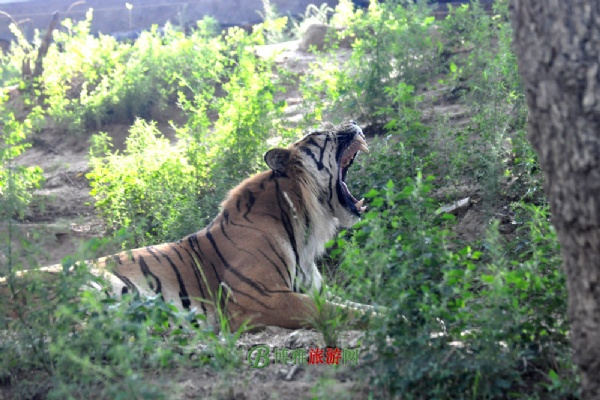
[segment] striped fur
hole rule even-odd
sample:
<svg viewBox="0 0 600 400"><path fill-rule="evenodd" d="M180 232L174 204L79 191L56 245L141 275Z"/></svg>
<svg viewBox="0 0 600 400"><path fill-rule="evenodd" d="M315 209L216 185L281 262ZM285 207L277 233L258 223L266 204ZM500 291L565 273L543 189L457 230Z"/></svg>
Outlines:
<svg viewBox="0 0 600 400"><path fill-rule="evenodd" d="M232 331L246 321L252 326L279 326L289 328L310 327L310 317L316 314L316 306L307 292L322 289L322 277L314 262L323 253L325 243L333 237L339 227L350 227L358 220L365 207L350 194L343 180L358 151L368 151L361 129L353 121L330 129L313 132L286 148L273 149L266 153L265 160L270 169L247 179L232 190L222 205L222 211L207 227L176 242L136 249L96 260L93 272L104 276L110 282L114 294L136 293L145 296L159 295L182 310L196 309L216 325L216 305L225 308ZM228 294L228 302L216 297L219 292ZM343 306L355 311L367 306ZM61 267L51 266L46 271L56 271ZM332 307L341 307L334 303L326 303Z"/></svg>

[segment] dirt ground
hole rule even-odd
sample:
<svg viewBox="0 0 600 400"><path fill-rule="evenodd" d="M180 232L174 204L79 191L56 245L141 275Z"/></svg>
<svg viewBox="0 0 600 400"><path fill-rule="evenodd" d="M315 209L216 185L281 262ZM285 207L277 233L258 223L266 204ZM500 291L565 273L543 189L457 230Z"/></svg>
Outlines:
<svg viewBox="0 0 600 400"><path fill-rule="evenodd" d="M66 135L58 130L46 129L35 139L33 146L17 161L24 165L38 165L44 170L45 184L35 194L37 206L31 210L19 228L24 235L32 236L42 233L38 239L39 264L51 264L60 262L62 258L80 250L83 243L92 238L100 238L106 235L105 227L95 212L88 182L85 176L90 170L88 156L91 135L82 136ZM246 360L242 368L226 375L218 374L208 369L203 369L166 372L157 379L167 379L174 387L173 398L188 399L202 399L206 398L239 399L337 398L360 399L369 397L369 387L356 387L357 382L352 378L369 372L349 373L352 369L361 368L360 361L358 366L305 365L301 366L272 364L263 369L252 369ZM292 331L280 328L268 328L262 332L245 334L238 343L244 359L249 348L258 344L267 344L272 347L319 347L324 348L323 338L315 331ZM466 239L480 237L485 228L483 211L478 206L478 200L481 196L478 186L467 183L457 190L456 200L465 197L471 197L470 206L461 212L458 233ZM308 53L297 50L298 42L290 42L282 44L261 47L257 52L259 56L278 52L277 62L293 72L302 73L315 57ZM428 108L425 118L431 118L434 114L450 115L453 124L463 124L467 122L466 112L457 105L435 100L444 90L429 92ZM288 102L286 117L291 125L303 117L300 113L301 97L297 89L292 88L285 95ZM128 129L128 125L113 125L102 129L112 136L116 148L122 148ZM340 346L349 348L357 346L362 336L361 332L350 331L342 334ZM167 123L159 123L158 127L168 138L173 136L172 130ZM347 57L349 53L341 49L340 58ZM171 115L166 115L165 121L171 119Z"/></svg>

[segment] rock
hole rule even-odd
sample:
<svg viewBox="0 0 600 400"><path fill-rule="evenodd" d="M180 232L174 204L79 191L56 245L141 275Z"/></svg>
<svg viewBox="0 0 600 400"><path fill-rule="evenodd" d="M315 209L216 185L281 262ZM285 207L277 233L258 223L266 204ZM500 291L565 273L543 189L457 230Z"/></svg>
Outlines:
<svg viewBox="0 0 600 400"><path fill-rule="evenodd" d="M339 39L338 32L343 32L347 28L338 28L323 24L313 24L308 27L299 44L298 49L304 51L308 51L312 48L314 48L318 51L322 51L332 43L337 43L340 48L351 48L353 41L353 37L348 36L340 40Z"/></svg>
<svg viewBox="0 0 600 400"><path fill-rule="evenodd" d="M467 198L462 199L447 205L441 207L434 213L437 215L444 213L449 213L456 214L461 211L469 207L471 203L470 198L471 197L467 197Z"/></svg>

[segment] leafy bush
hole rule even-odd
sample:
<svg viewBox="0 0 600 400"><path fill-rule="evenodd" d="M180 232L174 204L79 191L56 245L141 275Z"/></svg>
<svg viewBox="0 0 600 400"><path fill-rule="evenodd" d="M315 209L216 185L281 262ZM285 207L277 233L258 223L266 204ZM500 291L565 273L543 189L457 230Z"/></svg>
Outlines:
<svg viewBox="0 0 600 400"><path fill-rule="evenodd" d="M550 375L572 376L568 359L568 327L566 321L566 291L556 235L549 223L547 210L533 206L523 206L528 222L521 231L519 242L528 250L515 260L502 256L508 251L498 237L497 228L492 226L486 239L478 251L469 246L456 250L447 225L454 219L451 215L436 216L436 202L428 196L432 188L433 177L424 179L419 175L414 179L406 178L404 188L399 190L391 180L384 189L371 191L367 195L371 208L357 225L353 235L344 234L337 239L337 247L344 255L340 268L350 284L346 288L353 298L389 307L389 311L382 322L369 334L377 354L368 356L374 371L373 381L393 396L401 393L405 398L421 398L424 393L433 398L505 398L510 392L528 390L546 399ZM567 384L554 394L557 399L575 389ZM543 384L528 389L524 379L532 379Z"/></svg>
<svg viewBox="0 0 600 400"><path fill-rule="evenodd" d="M347 4L342 4L339 10L343 12L345 25L349 29L338 34L342 36L351 36L355 38L349 60L343 63L333 57L324 57L314 64L304 78L302 88L310 119L336 119L343 115L353 115L362 120L387 122L383 110L390 110L396 105L394 97L388 92L387 88L396 87L401 83L413 86L426 83L437 71L437 65L439 45L431 33L435 18L429 14L429 10L423 2L407 4L400 1L391 1L380 3L374 1L369 5L368 14L364 15L362 10L351 11L352 7ZM327 101L320 104L324 97ZM333 21L340 21L333 16Z"/></svg>
<svg viewBox="0 0 600 400"><path fill-rule="evenodd" d="M92 15L91 10L84 21L74 24L68 19L63 21L64 30L55 33L55 40L59 45L52 46L44 60L45 66L42 82L49 114L58 126L69 131L81 132L87 129L98 129L109 123L119 121L132 122L137 117L148 119L160 117L164 108L175 103L175 88L213 86L221 79L221 65L223 57L220 53L219 41L216 37L215 20L206 19L198 23L198 27L189 38L168 25L160 31L143 32L133 44L119 43L112 36L100 35L97 39L89 34Z"/></svg>
<svg viewBox="0 0 600 400"><path fill-rule="evenodd" d="M454 92L458 94L468 109L471 120L467 128L454 134L456 145L465 156L457 166L456 173L469 171L482 183L487 207L493 207L501 195L507 195L507 182L514 198L519 198L526 184L535 185L531 176L535 171L536 157L524 137L527 111L515 54L511 51L512 29L508 21L508 2L495 3L494 15L489 15L477 1L451 10L450 14L441 24L440 30L449 40L446 46L453 51L447 51L450 74L446 83L454 86ZM517 164L515 169L506 163L512 157ZM464 145L470 142L475 134L479 140L473 145ZM515 151L522 153L516 156Z"/></svg>
<svg viewBox="0 0 600 400"><path fill-rule="evenodd" d="M128 244L140 246L150 244L155 240L164 242L173 231L177 231L177 224L181 222L181 215L178 211L191 209L195 201L197 187L190 185L194 180L194 176L203 172L194 169L182 155L180 147L172 147L170 141L162 136L153 124L138 119L131 129L126 142L127 148L123 154L108 152L112 140L105 133L93 136L94 144L91 150L91 165L93 169L88 175L92 186L91 194L96 197L96 206L101 212L110 229L114 231L122 227L131 227L133 235Z"/></svg>
<svg viewBox="0 0 600 400"><path fill-rule="evenodd" d="M43 179L41 167L33 166L24 166L16 163L15 159L27 149L31 144L29 137L41 123L43 112L40 107L34 107L23 116L19 117L13 107L7 103L8 96L0 92L0 199L0 218L4 220L18 217L22 219L31 200L31 189L39 187ZM29 101L26 97L25 102Z"/></svg>
<svg viewBox="0 0 600 400"><path fill-rule="evenodd" d="M39 45L40 39L37 31L32 44L27 40L17 22L11 16L11 22L9 28L15 39L11 43L9 51L7 52L0 51L0 87L4 87L12 85L18 85L22 83L22 75L24 64L29 63L30 66L32 64L35 51L35 45ZM9 15L3 13L2 18L9 17Z"/></svg>
<svg viewBox="0 0 600 400"><path fill-rule="evenodd" d="M178 94L182 105L188 114L188 123L177 130L178 143L173 146L152 125L139 120L133 125L126 143L127 147L124 153L109 153L110 139L106 134L96 135L91 157L92 172L88 175L97 201L96 205L112 230L130 226L136 234L128 244L134 246L178 239L203 227L218 211L218 206L227 192L242 179L262 168L262 156L268 147L268 138L290 137L278 122L284 104L274 102L274 94L280 90L271 73L272 61L256 59L251 46L262 41L262 32L258 30L250 36L240 29L231 29L223 39L209 40L212 48L219 50L215 59L222 62L223 79L228 79L220 85L224 96L213 100L214 89L205 88L201 80L187 81ZM204 53L198 53L195 65L216 61ZM213 109L219 117L211 128L207 115ZM190 89L189 99L184 91Z"/></svg>

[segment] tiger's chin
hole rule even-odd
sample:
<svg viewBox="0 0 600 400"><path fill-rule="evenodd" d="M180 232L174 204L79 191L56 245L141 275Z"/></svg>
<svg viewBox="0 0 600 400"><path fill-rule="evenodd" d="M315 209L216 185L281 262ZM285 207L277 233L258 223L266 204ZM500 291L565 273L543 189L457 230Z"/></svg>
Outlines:
<svg viewBox="0 0 600 400"><path fill-rule="evenodd" d="M344 210L341 211L344 215L336 217L338 221L338 227L345 229L351 228L353 225L360 221L360 217L348 212Z"/></svg>

